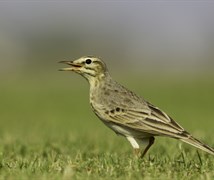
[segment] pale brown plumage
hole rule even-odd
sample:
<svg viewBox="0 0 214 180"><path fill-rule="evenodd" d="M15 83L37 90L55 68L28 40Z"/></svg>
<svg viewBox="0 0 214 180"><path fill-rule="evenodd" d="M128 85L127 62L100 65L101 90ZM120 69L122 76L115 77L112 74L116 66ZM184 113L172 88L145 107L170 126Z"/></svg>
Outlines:
<svg viewBox="0 0 214 180"><path fill-rule="evenodd" d="M117 133L127 138L135 150L139 150L139 142L147 140L149 141L147 146L142 154L143 157L154 142L154 136L165 136L173 138L178 139L192 145L209 153L214 155L214 149L208 146L196 139L186 131L176 122L164 112L159 109L143 99L143 98L138 96L134 93L113 80L109 74L105 63L98 58L90 56L85 56L73 61L62 61L62 63L66 63L72 67L60 69L63 71L73 71L78 73L87 79L90 85L90 103L95 114L109 127Z"/></svg>

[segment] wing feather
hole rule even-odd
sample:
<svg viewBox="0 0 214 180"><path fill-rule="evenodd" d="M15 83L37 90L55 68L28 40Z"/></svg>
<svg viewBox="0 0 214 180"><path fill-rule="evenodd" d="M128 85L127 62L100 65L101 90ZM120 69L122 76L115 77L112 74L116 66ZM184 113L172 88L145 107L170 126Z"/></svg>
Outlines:
<svg viewBox="0 0 214 180"><path fill-rule="evenodd" d="M142 132L149 133L155 135L163 135L172 136L176 138L184 137L185 136L186 138L187 133L183 128L170 117L165 113L156 107L148 103L148 109L144 110L138 109L126 109L125 108L123 112L116 112L110 115L110 119L109 120L117 124L121 124L122 126L137 130Z"/></svg>

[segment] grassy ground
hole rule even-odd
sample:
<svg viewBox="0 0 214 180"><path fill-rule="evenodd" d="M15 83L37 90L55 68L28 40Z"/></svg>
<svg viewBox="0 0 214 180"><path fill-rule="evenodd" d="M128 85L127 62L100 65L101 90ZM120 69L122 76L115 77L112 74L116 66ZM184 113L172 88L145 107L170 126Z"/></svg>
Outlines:
<svg viewBox="0 0 214 180"><path fill-rule="evenodd" d="M52 76L38 76L20 77L12 76L8 79L1 79L0 100L0 179L113 179L111 178L123 179L214 179L214 157L199 150L198 154L195 148L178 141L166 138L156 138L156 142L144 159L139 159L134 156L130 145L124 138L117 136L100 122L92 112L88 102L88 84L80 77L66 73L62 73ZM130 78L130 81L121 78L120 82L163 109L195 136L214 147L213 132L214 123L213 119L214 85L213 76L193 77L195 76L184 78L180 77L170 78L157 76L153 76L148 79L137 77Z"/></svg>

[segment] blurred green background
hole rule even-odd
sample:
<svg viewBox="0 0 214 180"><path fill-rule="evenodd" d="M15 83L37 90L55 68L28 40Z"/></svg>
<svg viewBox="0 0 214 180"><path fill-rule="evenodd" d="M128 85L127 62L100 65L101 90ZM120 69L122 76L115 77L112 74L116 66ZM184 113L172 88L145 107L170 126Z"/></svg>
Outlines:
<svg viewBox="0 0 214 180"><path fill-rule="evenodd" d="M11 143L15 138L28 142L36 142L54 138L62 139L66 136L71 143L79 138L83 142L85 138L90 142L114 144L112 140L123 142L122 138L118 138L100 122L90 109L88 97L88 84L83 78L73 73L63 72L57 72L62 65L56 63L61 60L72 60L84 55L93 55L101 57L106 62L113 77L127 87L164 110L187 129L198 137L211 140L211 146L214 142L209 136L213 135L214 119L213 105L214 99L214 75L213 71L214 63L214 19L213 3L203 2L154 1L145 2L135 1L131 2L95 1L85 2L81 1L0 1L0 8L0 107L0 140Z"/></svg>

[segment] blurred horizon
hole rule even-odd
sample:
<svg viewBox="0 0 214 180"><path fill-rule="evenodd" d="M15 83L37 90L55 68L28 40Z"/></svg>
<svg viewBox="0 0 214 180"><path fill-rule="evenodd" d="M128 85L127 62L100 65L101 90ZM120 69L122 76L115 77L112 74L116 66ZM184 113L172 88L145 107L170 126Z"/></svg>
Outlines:
<svg viewBox="0 0 214 180"><path fill-rule="evenodd" d="M103 58L113 71L117 71L121 66L125 69L128 68L137 73L147 71L152 72L157 71L165 73L211 72L213 71L214 63L214 3L210 1L131 1L133 2L126 1L18 1L0 1L0 55L1 63L0 70L1 74L24 72L31 69L37 69L41 72L51 72L60 66L56 63L61 60L72 60L84 55L95 55Z"/></svg>

